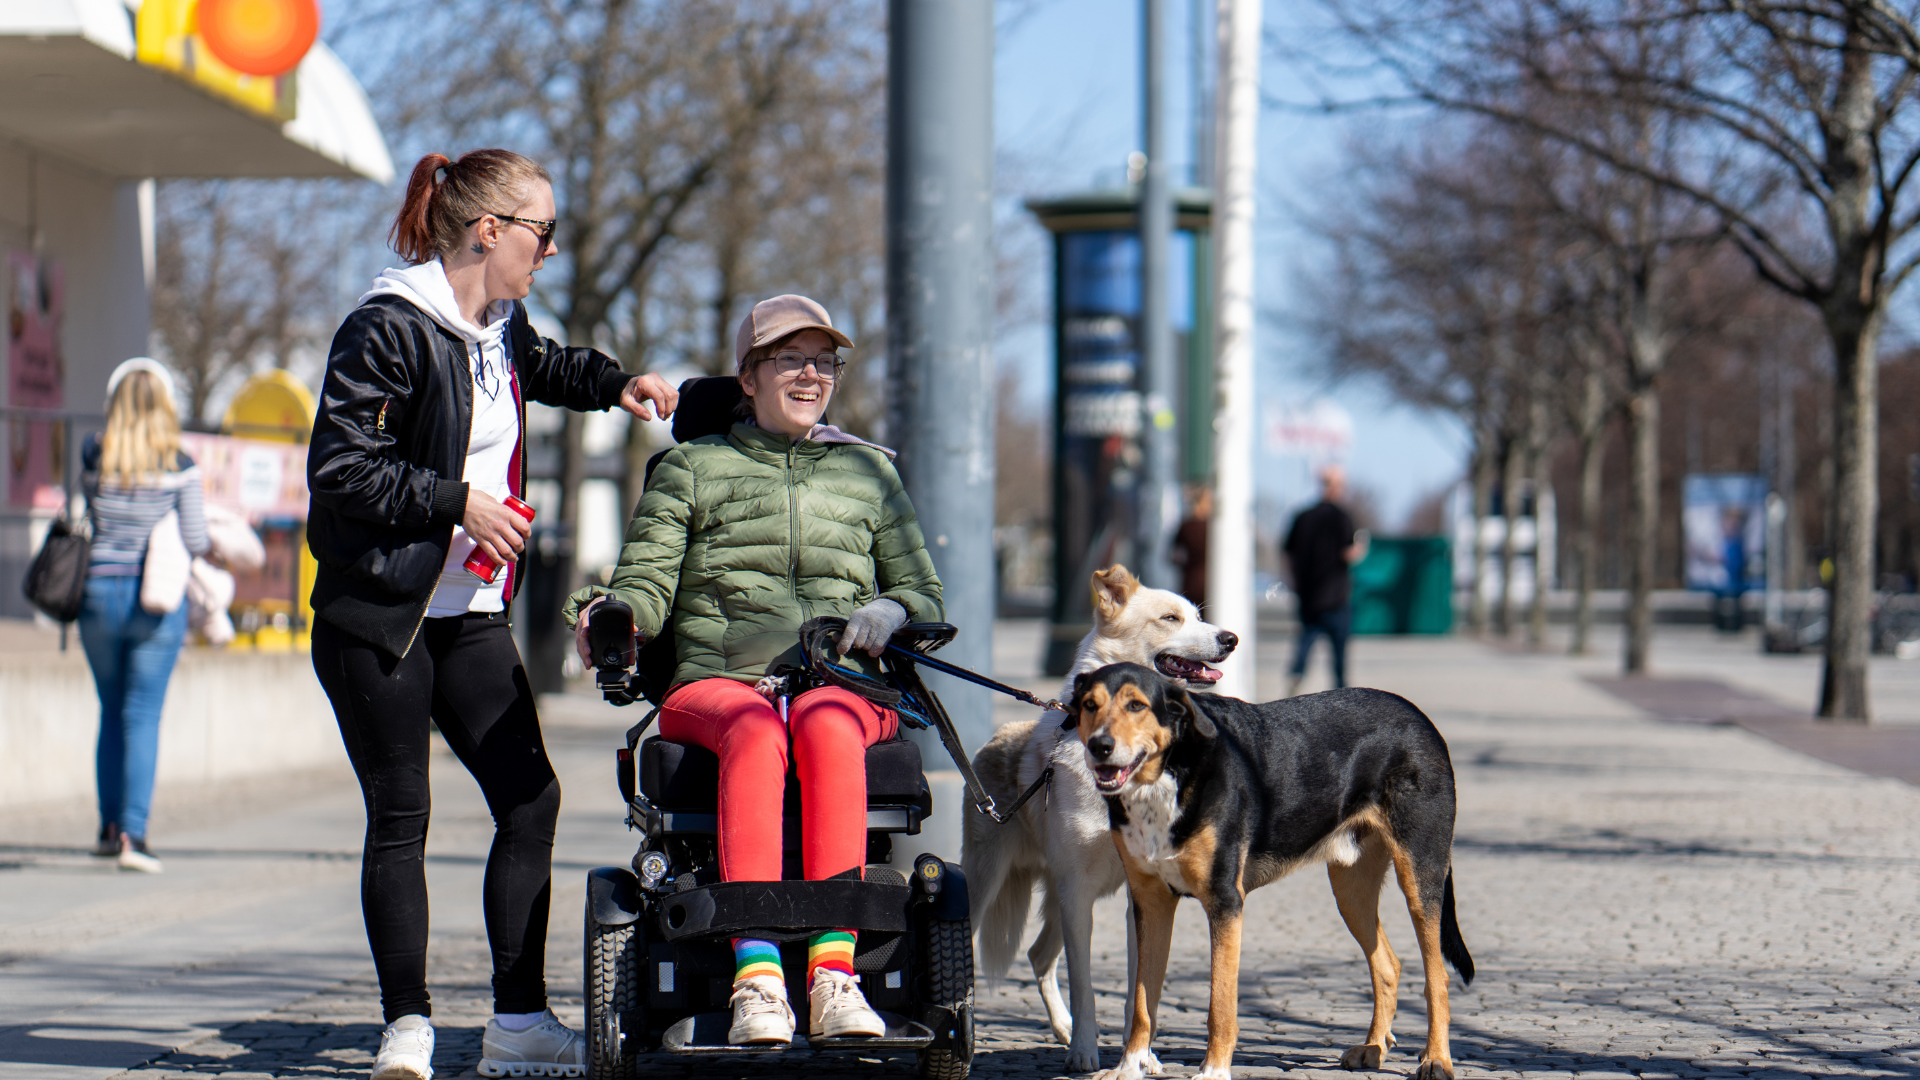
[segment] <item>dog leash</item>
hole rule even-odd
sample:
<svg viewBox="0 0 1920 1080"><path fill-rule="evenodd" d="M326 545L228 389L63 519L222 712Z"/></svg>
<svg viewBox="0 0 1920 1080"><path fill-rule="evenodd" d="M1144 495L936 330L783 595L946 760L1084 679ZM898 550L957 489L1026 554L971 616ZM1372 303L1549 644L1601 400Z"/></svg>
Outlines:
<svg viewBox="0 0 1920 1080"><path fill-rule="evenodd" d="M970 670L889 642L888 651L902 655L914 663L989 689L1008 695L1022 702L1049 711L1066 711L1065 705L1055 700L1044 700L1031 693L997 681Z"/></svg>
<svg viewBox="0 0 1920 1080"><path fill-rule="evenodd" d="M1042 699L1031 693L984 676L970 670L889 642L888 651L915 665L922 665L971 683L1008 695L1022 702L1049 711L1066 712L1065 706L1058 701ZM952 755L962 772L977 811L999 824L1005 824L1043 788L1048 789L1050 806L1050 785L1054 772L1053 765L1047 766L1036 780L1005 810L1000 810L978 779L964 755L956 751ZM943 741L948 734L942 729Z"/></svg>

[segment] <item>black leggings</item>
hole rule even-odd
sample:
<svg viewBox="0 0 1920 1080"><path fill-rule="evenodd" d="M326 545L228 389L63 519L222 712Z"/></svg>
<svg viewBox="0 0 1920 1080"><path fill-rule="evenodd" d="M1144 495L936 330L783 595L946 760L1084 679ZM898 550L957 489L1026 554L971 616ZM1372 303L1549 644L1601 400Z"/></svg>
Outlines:
<svg viewBox="0 0 1920 1080"><path fill-rule="evenodd" d="M430 806L428 775L431 721L480 786L497 827L484 880L484 913L493 959L495 1012L526 1013L546 1009L544 958L550 899L551 854L560 799L559 786L543 745L532 693L504 614L427 619L406 658L397 660L374 646L321 620L312 634L312 663L336 713L346 748L363 790L368 816L362 875L363 911L388 1023L406 1014L431 1015L426 980L428 898L423 858Z"/></svg>

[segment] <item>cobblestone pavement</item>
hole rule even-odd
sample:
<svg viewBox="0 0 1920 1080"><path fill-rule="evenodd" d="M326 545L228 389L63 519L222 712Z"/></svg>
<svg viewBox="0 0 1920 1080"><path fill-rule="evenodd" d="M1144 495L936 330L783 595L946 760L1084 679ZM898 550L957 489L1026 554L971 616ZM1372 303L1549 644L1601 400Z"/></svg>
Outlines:
<svg viewBox="0 0 1920 1080"><path fill-rule="evenodd" d="M1920 789L1807 759L1736 728L1655 722L1582 680L1583 665L1552 657L1505 654L1467 641L1363 641L1356 644L1356 680L1403 692L1433 714L1450 743L1461 790L1455 865L1460 922L1480 972L1473 986L1453 992L1454 1056L1461 1076L1699 1077L1920 1076L1920 964L1913 941L1920 914ZM1337 1076L1340 1051L1362 1039L1368 1013L1366 970L1316 869L1257 891L1249 900L1235 1076ZM373 985L363 976L217 1033L127 1075L145 1080L284 1076L361 1077L378 1039L379 1018ZM1057 1075L1065 1054L1049 1041L1032 979L1016 977L997 987L980 986L976 1076L1026 1079ZM465 1075L474 1066L488 1005L484 945L471 930L437 936L432 954L441 1076ZM1181 907L1158 1049L1173 1076L1193 1072L1203 1047L1207 1004L1205 924L1195 904ZM911 1058L867 1062L828 1054L761 1059L649 1059L643 1076L912 1075ZM1095 969L1105 1064L1116 1063L1125 963L1120 900L1097 909ZM1410 1074L1425 1026L1417 964L1408 963L1387 1073ZM577 892L556 902L549 975L556 989L579 986ZM1391 886L1383 896L1384 924L1403 961L1417 956L1401 898ZM578 989L555 1002L564 1019L579 1021ZM1279 642L1262 646L1267 673L1277 672Z"/></svg>

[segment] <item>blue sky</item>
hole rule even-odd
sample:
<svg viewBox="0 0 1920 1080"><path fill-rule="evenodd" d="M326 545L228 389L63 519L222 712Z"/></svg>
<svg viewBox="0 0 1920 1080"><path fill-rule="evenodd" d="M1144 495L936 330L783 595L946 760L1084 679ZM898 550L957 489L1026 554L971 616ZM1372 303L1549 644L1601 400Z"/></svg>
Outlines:
<svg viewBox="0 0 1920 1080"><path fill-rule="evenodd" d="M1340 403L1353 417L1354 445L1347 464L1355 481L1376 494L1387 528L1396 528L1420 497L1461 476L1467 439L1452 420L1399 406L1369 386L1327 384L1312 344L1288 328L1288 315L1298 310L1292 283L1311 271L1312 245L1294 207L1319 203L1314 194L1340 182L1340 150L1355 124L1389 124L1379 115L1335 119L1268 108L1261 117L1255 290L1263 313L1256 337L1261 404L1325 395ZM1140 20L1138 0L1042 0L1011 6L1002 1L1003 32L997 44L995 100L996 139L1014 195L1056 194L1117 183L1128 153L1141 148L1139 108ZM1165 0L1169 27L1171 141L1176 176L1185 178L1193 156L1190 117L1191 0ZM1052 347L1044 324L1006 333L1001 342L1001 362L1020 370L1030 396L1050 394ZM1264 499L1273 510L1294 505L1312 494L1304 461L1262 453L1256 472ZM1269 36L1284 40L1316 23L1314 0L1267 0L1264 17ZM1262 77L1264 93L1285 96L1299 88L1299 72L1270 49ZM1050 290L1050 267L1044 257L1029 268L1037 295ZM1024 216L1014 199L1002 199L1002 213ZM1214 0L1198 0L1210 14Z"/></svg>

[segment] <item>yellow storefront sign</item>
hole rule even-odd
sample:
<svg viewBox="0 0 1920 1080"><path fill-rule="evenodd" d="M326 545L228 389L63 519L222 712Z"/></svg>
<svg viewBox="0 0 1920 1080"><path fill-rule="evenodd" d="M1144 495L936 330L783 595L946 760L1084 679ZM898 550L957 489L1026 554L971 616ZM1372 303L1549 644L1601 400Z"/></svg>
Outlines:
<svg viewBox="0 0 1920 1080"><path fill-rule="evenodd" d="M258 76L242 73L222 62L201 38L198 25L199 0L144 0L138 12L136 24L136 58L142 63L173 72L208 91L261 116L282 122L296 117L296 68L276 76Z"/></svg>

